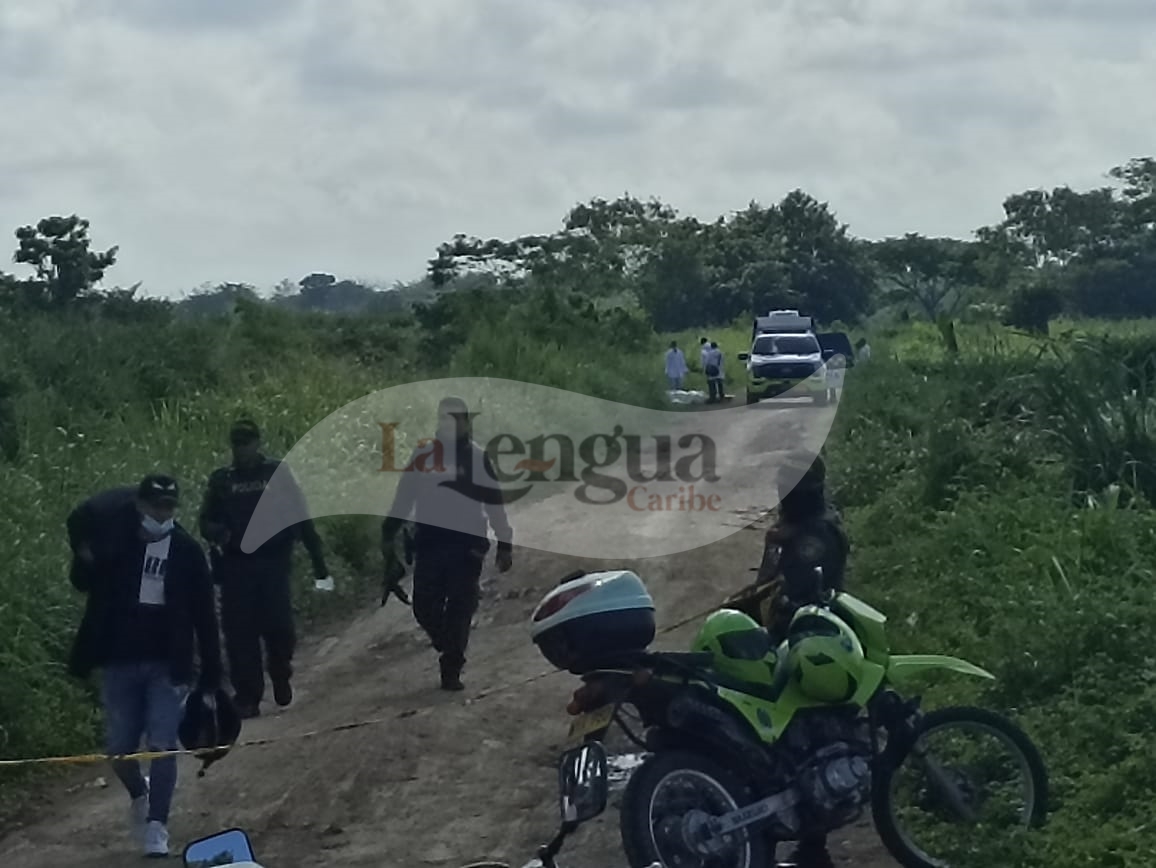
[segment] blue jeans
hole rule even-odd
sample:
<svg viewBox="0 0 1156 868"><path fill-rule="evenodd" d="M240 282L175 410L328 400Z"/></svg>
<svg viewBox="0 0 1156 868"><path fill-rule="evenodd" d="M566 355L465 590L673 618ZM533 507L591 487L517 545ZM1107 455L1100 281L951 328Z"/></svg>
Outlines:
<svg viewBox="0 0 1156 868"><path fill-rule="evenodd" d="M147 751L177 750L179 746L178 729L182 716L182 704L188 688L171 683L167 661L109 665L102 670L102 697L105 715L107 753L116 755L138 752L143 736ZM156 758L150 762L149 779L147 787L138 760L113 761L114 771L134 800L148 792L150 799L148 819L167 823L177 779L177 756Z"/></svg>

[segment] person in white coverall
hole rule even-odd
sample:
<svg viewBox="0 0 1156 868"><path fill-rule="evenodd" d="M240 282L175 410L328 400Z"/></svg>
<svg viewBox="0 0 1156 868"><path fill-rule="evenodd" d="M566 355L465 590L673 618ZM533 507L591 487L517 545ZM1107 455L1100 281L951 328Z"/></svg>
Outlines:
<svg viewBox="0 0 1156 868"><path fill-rule="evenodd" d="M671 390L680 390L682 386L682 380L689 371L683 352L678 346L676 342L672 341L665 357L665 372L669 382Z"/></svg>

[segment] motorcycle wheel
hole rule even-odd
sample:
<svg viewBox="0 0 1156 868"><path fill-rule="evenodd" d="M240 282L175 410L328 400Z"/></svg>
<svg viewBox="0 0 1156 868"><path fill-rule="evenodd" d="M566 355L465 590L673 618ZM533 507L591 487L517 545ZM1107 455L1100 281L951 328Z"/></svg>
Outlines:
<svg viewBox="0 0 1156 868"><path fill-rule="evenodd" d="M933 730L961 729L966 728L985 730L997 736L1018 755L1021 770L1025 772L1028 795L1022 826L1035 828L1043 824L1047 814L1048 778L1045 766L1038 750L1027 734L1010 720L989 710L966 706L935 709L923 717L916 732L914 744ZM876 830L884 845L904 868L953 868L952 863L933 857L912 843L897 821L893 799L892 784L896 774L910 756L909 750L896 764L880 764L873 773L872 792L872 814Z"/></svg>
<svg viewBox="0 0 1156 868"><path fill-rule="evenodd" d="M765 839L754 826L740 829L726 838L729 848L708 861L687 846L681 835L683 817L692 810L720 816L756 801L753 789L724 767L701 755L685 751L670 751L652 755L631 776L623 793L620 809L620 828L623 847L630 868L649 868L656 864L674 868L709 865L713 868L764 868L770 857Z"/></svg>

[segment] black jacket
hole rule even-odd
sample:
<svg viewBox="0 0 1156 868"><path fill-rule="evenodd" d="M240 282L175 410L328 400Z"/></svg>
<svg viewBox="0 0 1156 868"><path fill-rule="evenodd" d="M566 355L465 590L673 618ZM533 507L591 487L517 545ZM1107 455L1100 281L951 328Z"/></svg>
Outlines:
<svg viewBox="0 0 1156 868"><path fill-rule="evenodd" d="M280 531L251 554L244 554L241 546L247 527L269 483L282 464L279 460L263 456L254 467L223 466L214 471L209 477L199 518L199 530L204 539L219 546L225 555L237 558L290 559L294 542L300 537L310 558L317 577L324 577L328 572L319 536L312 521L308 518ZM289 491L301 501L290 508L296 513L305 514L303 496L291 476L286 479L290 484Z"/></svg>
<svg viewBox="0 0 1156 868"><path fill-rule="evenodd" d="M492 462L484 450L471 440L445 446L445 459L454 458L454 465L441 470L431 467L416 469L415 460L429 450L423 447L416 448L404 466L390 513L382 525L382 552L390 546L398 529L412 513L415 527L413 546L416 552L447 548L488 551L487 524L495 532L499 551L511 549L513 532L507 517ZM433 518L441 519L443 525L432 522Z"/></svg>
<svg viewBox="0 0 1156 868"><path fill-rule="evenodd" d="M87 594L85 610L72 649L69 662L70 673L81 678L107 663L115 628L126 607L135 607L147 543L139 536L140 518L135 506L136 488L126 487L103 491L76 507L66 519L68 538L74 554L70 579L76 589ZM174 683L190 684L197 675L196 656L199 651L201 683L212 686L219 682L222 671L214 595L204 550L185 529L178 524L173 532L166 573L164 615L168 623L168 657ZM86 564L74 553L86 544L95 556L92 564Z"/></svg>

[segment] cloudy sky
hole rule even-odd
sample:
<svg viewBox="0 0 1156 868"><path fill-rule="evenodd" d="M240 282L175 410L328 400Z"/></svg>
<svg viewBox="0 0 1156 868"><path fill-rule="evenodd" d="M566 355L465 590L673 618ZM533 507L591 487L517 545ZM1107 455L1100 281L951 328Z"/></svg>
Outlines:
<svg viewBox="0 0 1156 868"><path fill-rule="evenodd" d="M317 270L386 283L420 277L437 244L458 232L486 237L552 231L570 207L593 197L658 196L682 212L710 219L756 200L770 204L797 186L826 201L858 236L878 237L910 231L961 236L999 219L1005 194L1033 187L1100 185L1108 168L1135 156L1156 154L1156 40L1156 1L1136 0L1 0L0 5L0 227L14 250L13 229L48 214L76 212L91 220L95 245L122 249L106 283L128 285L140 279L149 294L176 294L206 282L245 281L264 287Z"/></svg>

